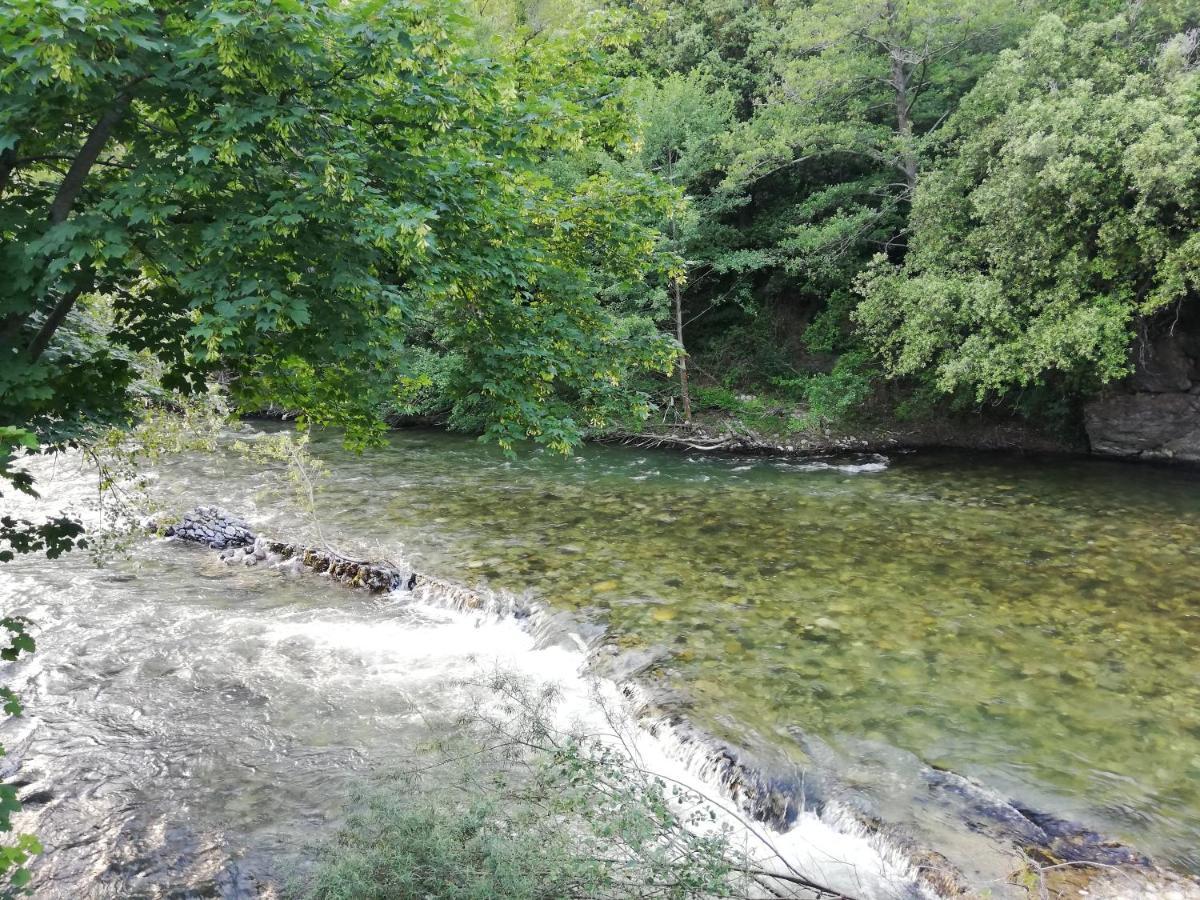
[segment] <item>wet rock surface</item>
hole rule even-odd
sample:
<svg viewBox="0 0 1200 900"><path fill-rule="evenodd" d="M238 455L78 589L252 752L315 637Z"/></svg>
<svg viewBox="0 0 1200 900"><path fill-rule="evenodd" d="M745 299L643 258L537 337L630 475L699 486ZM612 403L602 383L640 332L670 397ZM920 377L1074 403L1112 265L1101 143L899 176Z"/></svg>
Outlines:
<svg viewBox="0 0 1200 900"><path fill-rule="evenodd" d="M1200 390L1196 393L1168 393L1160 392L1114 393L1089 405L1085 413L1085 422L1094 453L1119 457L1200 462Z"/></svg>
<svg viewBox="0 0 1200 900"><path fill-rule="evenodd" d="M963 875L950 860L903 829L895 829L865 810L836 800L842 792L837 784L803 769L767 764L746 749L717 738L694 726L680 712L669 712L629 683L623 694L638 711L644 726L654 735L670 730L675 740L702 757L708 779L720 785L742 814L781 833L793 827L802 810L825 814L835 802L840 815L854 820L870 834L884 835L892 845L902 848L917 870L921 881L942 897L973 896ZM1124 871L1127 884L1142 885L1149 876L1175 878L1171 873L1160 871L1146 854L1080 824L1037 810L1029 809L958 773L926 765L920 773L930 799L973 831L1020 851L1022 857L1053 871L1062 867L1091 876L1100 871ZM1079 875L1081 885L1088 879Z"/></svg>
<svg viewBox="0 0 1200 900"><path fill-rule="evenodd" d="M400 589L413 590L418 582L418 575L390 564L353 559L333 551L270 539L256 534L246 522L215 507L198 507L183 516L179 523L163 530L166 536L192 542L223 551L220 558L229 565L255 566L260 564L287 570L305 569L351 586L378 593Z"/></svg>
<svg viewBox="0 0 1200 900"><path fill-rule="evenodd" d="M246 522L228 514L216 507L205 507L201 506L183 515L179 523L166 528L164 532L166 536L202 544L213 549L224 549L232 547L242 547L254 542L257 536Z"/></svg>
<svg viewBox="0 0 1200 900"><path fill-rule="evenodd" d="M354 587L378 593L399 589L412 590L417 582L417 575L383 563L351 559L330 550L319 549L257 537L249 547L228 549L220 555L227 564L252 566L262 564L290 569L302 568Z"/></svg>
<svg viewBox="0 0 1200 900"><path fill-rule="evenodd" d="M971 779L947 770L929 767L923 773L930 795L956 809L969 828L995 836L1020 848L1029 855L1049 864L1080 863L1107 866L1149 867L1153 864L1147 856L1130 847L1077 823L1024 807L997 794Z"/></svg>

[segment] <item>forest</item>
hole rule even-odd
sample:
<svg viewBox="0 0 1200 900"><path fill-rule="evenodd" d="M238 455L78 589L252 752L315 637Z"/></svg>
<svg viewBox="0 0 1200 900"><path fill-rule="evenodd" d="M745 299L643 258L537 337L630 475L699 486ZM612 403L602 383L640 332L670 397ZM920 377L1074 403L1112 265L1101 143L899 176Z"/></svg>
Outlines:
<svg viewBox="0 0 1200 900"><path fill-rule="evenodd" d="M125 417L150 385L189 392L219 374L240 409L286 408L368 440L390 416L429 416L509 445L527 439L563 449L588 434L646 419L690 420L691 408L758 413L789 409L778 427L799 431L860 418L951 417L962 411L1025 418L1065 433L1079 428L1080 403L1128 374L1152 337L1186 320L1200 280L1197 164L1200 41L1194 4L1178 2L671 2L301 3L52 2L4 4L0 185L4 266L2 404L6 446L66 439L88 422Z"/></svg>
<svg viewBox="0 0 1200 900"><path fill-rule="evenodd" d="M0 0L0 565L85 549L91 537L77 516L26 514L42 475L28 460L68 451L95 457L159 418L211 403L235 416L268 415L336 435L345 452L383 451L396 426L417 424L478 437L511 462L535 452L566 460L592 440L656 446L890 450L912 446L1057 450L1200 462L1200 4L1195 0L175 0ZM551 747L554 778L618 784L609 759ZM672 897L720 895L731 864L692 834L704 863ZM28 834L0 846L0 872L23 890L40 844ZM5 663L21 662L34 648L32 623L0 609ZM659 829L667 801L658 785L614 796ZM437 843L460 826L407 810L403 826ZM0 784L0 833L12 831L18 790ZM331 869L329 897L366 874ZM494 850L472 845L454 865L473 866ZM16 692L0 686L6 715L22 713ZM680 871L650 843L656 873ZM566 815L589 816L589 798L576 795ZM590 569L593 587L618 582ZM367 823L392 812L379 800ZM119 481L102 469L101 493Z"/></svg>

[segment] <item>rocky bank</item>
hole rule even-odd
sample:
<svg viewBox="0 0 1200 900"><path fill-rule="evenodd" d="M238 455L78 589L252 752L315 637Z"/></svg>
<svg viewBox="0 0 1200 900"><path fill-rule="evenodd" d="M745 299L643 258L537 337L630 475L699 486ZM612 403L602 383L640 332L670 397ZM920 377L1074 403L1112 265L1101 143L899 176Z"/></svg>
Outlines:
<svg viewBox="0 0 1200 900"><path fill-rule="evenodd" d="M1085 426L1092 453L1103 456L1200 463L1200 329L1190 322L1186 328L1178 325L1164 329L1159 335L1139 340L1134 354L1135 371L1128 379L1111 387L1085 407Z"/></svg>

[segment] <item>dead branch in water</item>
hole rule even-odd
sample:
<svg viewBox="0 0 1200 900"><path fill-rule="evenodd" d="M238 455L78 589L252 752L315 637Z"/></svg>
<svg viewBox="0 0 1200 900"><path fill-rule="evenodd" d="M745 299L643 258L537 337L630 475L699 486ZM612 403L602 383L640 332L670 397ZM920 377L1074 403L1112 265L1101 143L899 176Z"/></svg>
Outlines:
<svg viewBox="0 0 1200 900"><path fill-rule="evenodd" d="M735 438L725 438L705 443L669 435L653 435L652 434L619 434L612 437L613 442L644 449L652 449L664 446L682 447L700 452L705 452L732 448L736 445Z"/></svg>

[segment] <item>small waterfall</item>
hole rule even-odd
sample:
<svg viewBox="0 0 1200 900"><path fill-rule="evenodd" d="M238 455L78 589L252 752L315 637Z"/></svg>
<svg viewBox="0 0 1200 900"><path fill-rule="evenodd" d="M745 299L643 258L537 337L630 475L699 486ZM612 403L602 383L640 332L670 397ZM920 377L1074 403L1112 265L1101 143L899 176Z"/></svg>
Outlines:
<svg viewBox="0 0 1200 900"><path fill-rule="evenodd" d="M623 668L645 669L646 660L635 660L629 667L606 656L602 630L527 598L463 585L421 575L411 590L397 589L390 596L394 602L429 608L474 619L477 628L503 628L514 622L528 643L508 649L507 655L540 652L552 647L570 652L575 665L562 684L564 725L584 723L598 730L610 726L609 713L616 708L634 727L625 748L637 757L639 767L708 799L719 822L729 827L766 870L794 871L859 900L929 900L942 896L926 883L901 847L855 818L848 810L807 797L802 782L772 777L746 760L740 752L701 733L680 716L660 712L634 674L619 679L610 676Z"/></svg>
<svg viewBox="0 0 1200 900"><path fill-rule="evenodd" d="M804 774L774 772L743 750L702 732L680 714L662 709L637 677L658 658L653 655L616 654L603 642L604 630L528 597L467 585L415 572L410 566L351 559L330 551L269 539L253 533L247 524L210 507L188 514L173 536L223 550L220 557L229 565L262 565L293 573L309 572L388 597L392 602L452 615L457 621L459 646L443 651L452 655L465 647L492 646L489 640L467 642L460 637L464 621L494 632L495 639L505 645L499 655L531 677L557 680L563 687L565 726L586 722L596 730L612 724L606 717L618 706L634 725L633 734L622 741L644 770L685 787L712 802L717 820L741 835L764 869L791 870L858 899L918 900L961 895L964 881L945 859L824 796ZM1144 857L1065 822L1042 823L1037 815L998 801L974 803L972 810L1003 809L989 830L1014 843L1081 861L1096 856L1101 863L1146 864ZM931 788L963 797L987 797L985 788L947 772Z"/></svg>
<svg viewBox="0 0 1200 900"><path fill-rule="evenodd" d="M613 711L633 724L628 734L616 738L642 771L687 789L711 806L713 827L727 827L764 871L798 875L859 900L930 900L937 896L898 848L847 815L809 805L801 784L772 778L744 761L736 750L706 737L682 719L658 714L636 678L637 665L621 679L603 675L597 670L622 668L610 658L594 668L604 631L528 598L465 585L417 573L402 565L351 559L329 551L256 536L248 524L211 506L192 511L170 530L170 536L220 550L226 565L265 566L292 573L310 572L369 592L386 594L393 602L451 615L448 632L413 634L414 641L433 641L432 656L474 656L479 647L491 647L521 673L560 684L564 729L584 723L591 734L613 730ZM386 645L394 650L409 645L404 636L389 633ZM494 634L464 639L465 622ZM345 637L361 647L366 637L356 630ZM340 631L321 628L326 640L336 639Z"/></svg>

